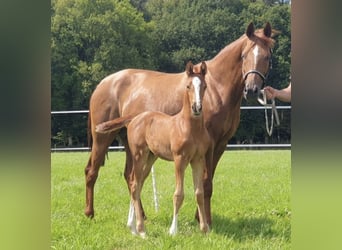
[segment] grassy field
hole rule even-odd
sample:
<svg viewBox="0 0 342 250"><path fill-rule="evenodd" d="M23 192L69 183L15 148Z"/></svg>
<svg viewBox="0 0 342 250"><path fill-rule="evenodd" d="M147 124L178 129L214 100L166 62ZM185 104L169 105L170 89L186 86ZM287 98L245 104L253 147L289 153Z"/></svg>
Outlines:
<svg viewBox="0 0 342 250"><path fill-rule="evenodd" d="M148 236L146 240L132 235L126 226L130 198L123 175L123 168L125 156L124 152L110 152L105 167L101 168L95 188L95 219L91 220L86 218L83 213L85 204L85 190L84 167L87 162L89 153L51 153L51 249L58 249L238 249L291 249L291 209L290 205L291 181L291 150L257 150L255 151L228 151L224 153L217 168L214 179L214 191L212 199L212 207L213 223L210 234L206 236L201 233L194 218L196 204L194 199L190 167L187 168L185 183L185 198L179 214L178 235L174 237L168 236L168 230L171 223L173 210L172 199L174 188L174 176L173 163L160 160L155 163L155 170L159 204L159 211L154 210L151 175L146 181L143 189L142 198L148 219L145 224Z"/></svg>

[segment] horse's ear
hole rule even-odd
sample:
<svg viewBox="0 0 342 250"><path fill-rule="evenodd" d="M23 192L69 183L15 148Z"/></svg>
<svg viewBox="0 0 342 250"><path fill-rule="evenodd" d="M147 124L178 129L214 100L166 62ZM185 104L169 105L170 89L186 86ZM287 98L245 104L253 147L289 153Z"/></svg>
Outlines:
<svg viewBox="0 0 342 250"><path fill-rule="evenodd" d="M269 22L267 22L265 26L263 31L265 36L267 37L271 37L272 35L272 30L271 26Z"/></svg>
<svg viewBox="0 0 342 250"><path fill-rule="evenodd" d="M189 61L186 66L186 72L188 76L192 75L194 73L193 70L193 65L191 61Z"/></svg>
<svg viewBox="0 0 342 250"><path fill-rule="evenodd" d="M207 66L205 62L203 61L202 60L201 67L201 74L204 76L207 72Z"/></svg>
<svg viewBox="0 0 342 250"><path fill-rule="evenodd" d="M254 35L255 28L253 22L251 22L248 26L246 32L247 37L250 38Z"/></svg>

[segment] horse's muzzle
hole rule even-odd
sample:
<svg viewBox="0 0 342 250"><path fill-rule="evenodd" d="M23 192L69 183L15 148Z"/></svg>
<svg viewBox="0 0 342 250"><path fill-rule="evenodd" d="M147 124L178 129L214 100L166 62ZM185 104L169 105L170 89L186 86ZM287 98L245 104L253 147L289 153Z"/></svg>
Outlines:
<svg viewBox="0 0 342 250"><path fill-rule="evenodd" d="M248 85L245 86L243 94L245 99L247 100L249 98L256 99L260 94L260 89L256 84L252 84L254 85L250 88Z"/></svg>

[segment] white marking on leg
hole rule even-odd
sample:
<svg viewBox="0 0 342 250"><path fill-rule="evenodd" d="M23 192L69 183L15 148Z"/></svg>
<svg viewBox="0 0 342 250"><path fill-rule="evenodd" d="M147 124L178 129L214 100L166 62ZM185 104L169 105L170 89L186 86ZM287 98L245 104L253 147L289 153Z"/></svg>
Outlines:
<svg viewBox="0 0 342 250"><path fill-rule="evenodd" d="M171 235L176 235L177 231L177 226L178 214L175 214L173 217L172 223L170 228L169 233Z"/></svg>
<svg viewBox="0 0 342 250"><path fill-rule="evenodd" d="M136 229L135 212L133 202L131 199L130 203L129 212L128 214L127 227L130 228L132 234L136 235L137 233Z"/></svg>

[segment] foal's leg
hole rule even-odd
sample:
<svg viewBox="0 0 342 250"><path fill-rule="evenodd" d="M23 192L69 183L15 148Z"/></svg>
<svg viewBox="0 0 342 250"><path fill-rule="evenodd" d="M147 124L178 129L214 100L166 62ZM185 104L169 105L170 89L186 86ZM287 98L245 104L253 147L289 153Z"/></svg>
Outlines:
<svg viewBox="0 0 342 250"><path fill-rule="evenodd" d="M122 140L125 147L126 155L126 159L124 175L128 188L130 194L131 193L130 189L131 185L131 183L133 180L132 175L133 163L132 156L127 139L127 138L123 139ZM131 209L133 206L132 202L130 202L130 206L128 219L127 224L128 227L132 227L132 222L133 222L130 216L131 212L130 214ZM144 220L148 219L147 218L144 211L142 204L141 199L139 201L143 216Z"/></svg>
<svg viewBox="0 0 342 250"><path fill-rule="evenodd" d="M107 149L110 144L114 138L114 134L109 134L105 135L93 133L93 142L91 154L87 165L85 169L86 189L86 207L84 212L87 217L94 218L94 186L97 179L100 166L104 164L104 160Z"/></svg>
<svg viewBox="0 0 342 250"><path fill-rule="evenodd" d="M139 177L141 174L141 191L145 180L149 174L152 166L153 164L157 158L153 154L149 154L148 158L144 167L140 170L140 167L138 171L132 171L132 173L137 172L135 173L139 172ZM133 198L130 203L129 213L128 218L127 226L131 229L132 234L137 234L137 232L136 228L142 227L137 225L136 224L135 218L138 214L138 211L136 214L135 212ZM131 178L130 182L131 182L133 186L132 187L134 186L134 181L138 179L134 177L136 175L132 174L130 178ZM142 217L144 221L144 212L140 206L139 211L140 214L141 212L141 217ZM138 200L141 201L141 199Z"/></svg>
<svg viewBox="0 0 342 250"><path fill-rule="evenodd" d="M207 223L207 220L205 212L204 196L203 179L203 172L205 167L204 160L200 159L191 162L193 179L195 195L197 203L197 208L199 213L200 230L205 233L209 232L209 227Z"/></svg>
<svg viewBox="0 0 342 250"><path fill-rule="evenodd" d="M184 199L184 172L186 167L188 163L180 156L178 156L174 158L175 166L176 188L174 194L173 201L174 209L173 214L173 218L171 226L169 230L170 235L174 235L177 233L178 219L178 213Z"/></svg>
<svg viewBox="0 0 342 250"><path fill-rule="evenodd" d="M136 230L139 235L144 238L146 234L145 233L144 222L140 205L139 203L140 195L142 187L142 176L139 165L134 165L133 170L133 180L131 184L131 199L133 203L135 212L136 222ZM134 231L131 232L134 233Z"/></svg>

